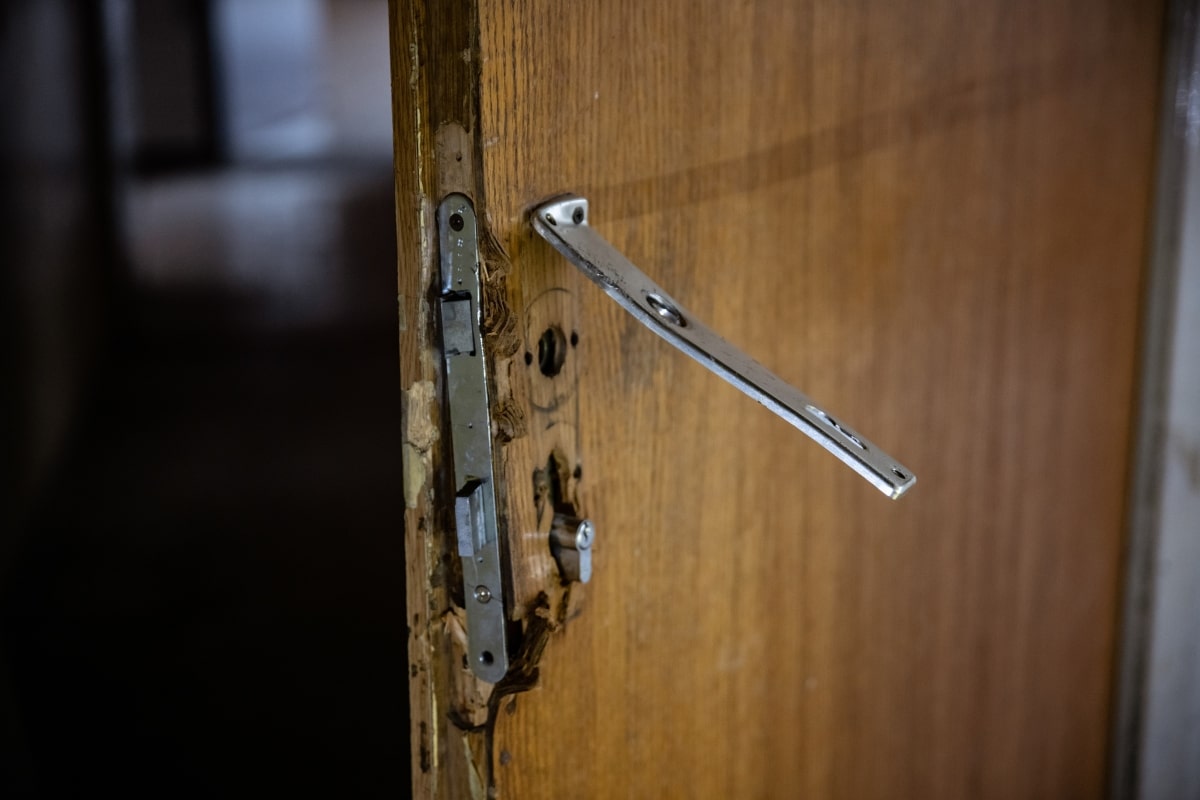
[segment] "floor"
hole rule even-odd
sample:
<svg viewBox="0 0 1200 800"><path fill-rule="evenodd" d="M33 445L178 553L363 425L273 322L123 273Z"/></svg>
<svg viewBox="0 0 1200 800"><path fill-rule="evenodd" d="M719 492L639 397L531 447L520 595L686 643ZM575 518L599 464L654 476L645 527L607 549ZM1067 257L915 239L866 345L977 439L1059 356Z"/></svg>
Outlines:
<svg viewBox="0 0 1200 800"><path fill-rule="evenodd" d="M404 797L409 792L409 763L394 238L390 163L286 165L159 178L131 188L127 210L131 279L118 345L53 488L43 499L3 599L2 640L37 796L203 797L257 795Z"/></svg>

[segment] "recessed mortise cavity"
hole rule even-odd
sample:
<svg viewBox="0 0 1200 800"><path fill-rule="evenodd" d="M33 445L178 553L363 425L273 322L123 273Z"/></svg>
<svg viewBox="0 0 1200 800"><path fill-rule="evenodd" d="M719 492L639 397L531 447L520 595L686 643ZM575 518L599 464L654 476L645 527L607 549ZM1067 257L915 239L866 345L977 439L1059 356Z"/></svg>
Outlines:
<svg viewBox="0 0 1200 800"><path fill-rule="evenodd" d="M592 573L592 548L595 541L595 526L591 520L580 518L566 514L555 514L550 532L550 548L558 566L563 582L589 583Z"/></svg>
<svg viewBox="0 0 1200 800"><path fill-rule="evenodd" d="M588 583L592 573L592 552L596 537L596 528L593 522L580 514L575 501L575 489L571 481L578 482L582 477L582 467L577 463L572 471L562 451L554 450L548 458L545 467L536 469L533 474L534 501L540 526L544 524L546 514L552 515L549 529L548 546L558 568L563 585L573 582Z"/></svg>
<svg viewBox="0 0 1200 800"><path fill-rule="evenodd" d="M553 378L561 372L566 360L568 343L572 349L577 347L580 339L578 331L572 331L568 339L559 325L553 324L546 329L539 338L537 348L538 352L536 359L540 370L543 375ZM527 350L524 355L524 362L528 367L534 363L535 357L533 353Z"/></svg>

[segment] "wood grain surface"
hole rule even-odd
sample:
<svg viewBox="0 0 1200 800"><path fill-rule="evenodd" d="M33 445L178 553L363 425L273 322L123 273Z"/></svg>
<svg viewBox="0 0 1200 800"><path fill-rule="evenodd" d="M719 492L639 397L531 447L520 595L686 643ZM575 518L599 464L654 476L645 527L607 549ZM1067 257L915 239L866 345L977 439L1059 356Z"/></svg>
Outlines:
<svg viewBox="0 0 1200 800"><path fill-rule="evenodd" d="M1161 7L1151 2L870 3L565 3L548 0L461 0L455 12L394 2L393 27L406 465L415 786L419 796L821 798L1099 797L1104 787L1140 290L1151 189ZM494 689L463 676L455 613L449 498L440 485L438 354L429 313L431 208L450 185L469 192L483 221L504 520L513 563L513 616L525 630L513 679ZM791 428L639 326L530 231L532 204L566 190L591 199L591 224L695 314L918 471L918 487L894 504ZM586 587L560 585L544 534L555 506L575 509L596 521L595 577ZM540 372L537 340L553 324L578 339L556 377ZM439 74L465 82L450 92Z"/></svg>

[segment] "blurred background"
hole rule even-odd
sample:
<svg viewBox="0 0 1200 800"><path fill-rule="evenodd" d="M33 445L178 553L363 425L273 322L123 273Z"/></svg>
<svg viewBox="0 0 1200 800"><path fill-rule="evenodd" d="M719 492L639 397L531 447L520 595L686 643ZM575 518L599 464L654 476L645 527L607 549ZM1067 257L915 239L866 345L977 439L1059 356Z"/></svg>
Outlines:
<svg viewBox="0 0 1200 800"><path fill-rule="evenodd" d="M9 0L0 7L0 259L2 482L0 554L0 796L39 797L94 795L197 797L289 792L398 797L409 793L409 762L389 69L386 0Z"/></svg>

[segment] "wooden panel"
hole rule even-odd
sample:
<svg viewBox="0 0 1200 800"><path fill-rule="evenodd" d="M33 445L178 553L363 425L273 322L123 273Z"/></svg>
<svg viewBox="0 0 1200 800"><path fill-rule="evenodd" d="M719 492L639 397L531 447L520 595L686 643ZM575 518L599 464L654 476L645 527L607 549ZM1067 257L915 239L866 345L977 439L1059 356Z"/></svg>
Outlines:
<svg viewBox="0 0 1200 800"><path fill-rule="evenodd" d="M472 193L492 238L487 261L500 311L490 340L498 363L504 497L519 616L528 631L516 676L471 723L446 713L451 700L413 690L415 723L465 741L477 794L490 782L499 797L1098 797L1103 787L1139 290L1151 174L1160 9L1155 4L1040 2L953 4L815 2L566 4L547 0L479 0L475 49L477 116L466 126L477 164ZM918 470L920 485L893 504L792 429L642 329L532 234L525 218L532 203L564 190L590 197L592 224L700 317ZM594 582L563 597L542 537L548 514L546 467L554 455L563 497L598 523ZM562 374L549 379L523 357L550 322L579 335ZM424 516L426 528L408 533L410 557L426 558L448 534ZM434 619L453 605L445 588L409 594ZM423 332L408 318L404 369L420 364ZM446 652L419 643L414 662L431 669ZM416 227L413 201L401 206L400 230ZM432 581L429 564L409 568L410 580ZM402 286L427 286L402 262ZM456 769L442 760L425 775Z"/></svg>

